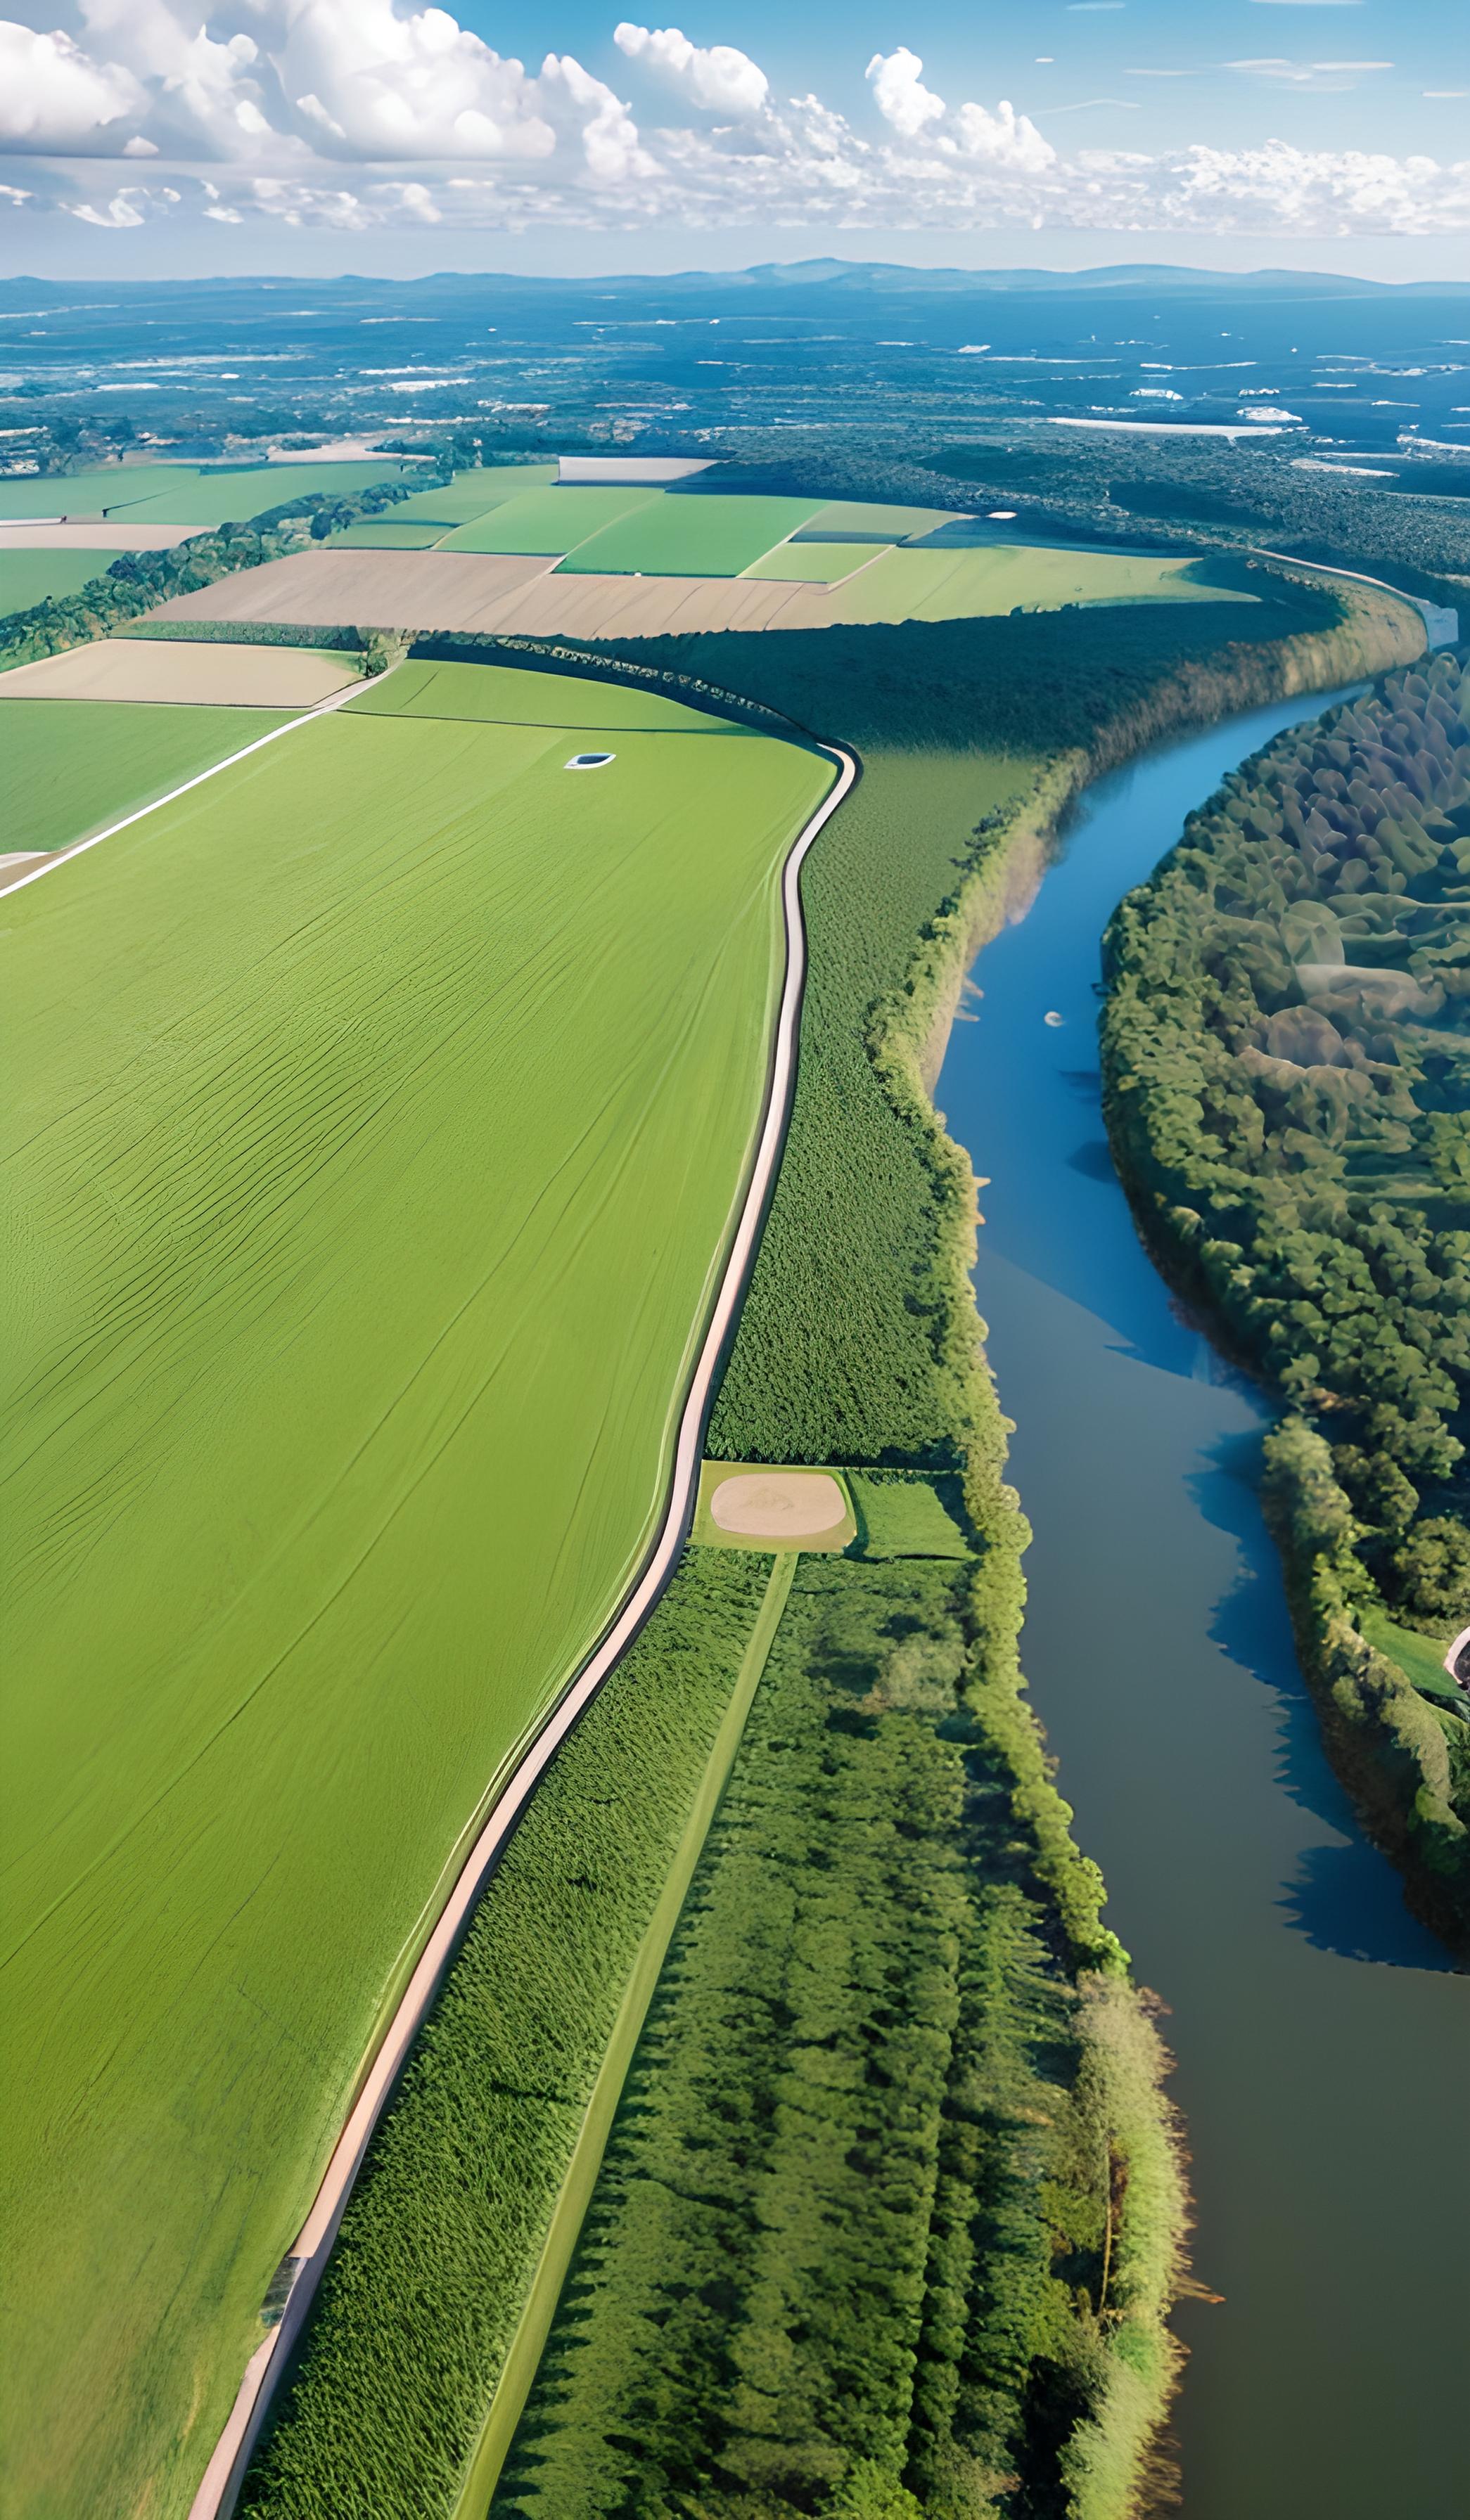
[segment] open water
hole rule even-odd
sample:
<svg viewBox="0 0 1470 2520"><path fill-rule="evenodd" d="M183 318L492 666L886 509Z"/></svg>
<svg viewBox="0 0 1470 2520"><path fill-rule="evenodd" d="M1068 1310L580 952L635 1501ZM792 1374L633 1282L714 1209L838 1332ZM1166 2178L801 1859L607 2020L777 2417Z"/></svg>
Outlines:
<svg viewBox="0 0 1470 2520"><path fill-rule="evenodd" d="M978 958L974 1022L956 1024L937 1097L988 1186L976 1286L1004 1408L1017 1421L1011 1467L1034 1530L1024 1661L1084 1848L1104 1866L1111 1922L1171 2012L1163 2027L1178 2061L1172 2089L1187 2117L1197 2213L1194 2269L1222 2304L1184 2303L1175 2321L1190 2354L1174 2421L1186 2520L1467 2520L1470 2484L1465 2384L1470 2314L1470 2021L1465 1981L1404 1909L1395 1870L1362 1837L1325 1759L1295 1657L1277 1563L1252 1487L1265 1404L1223 1366L1177 1310L1139 1244L1108 1154L1100 1109L1096 1035L1099 937L1114 905L1177 839L1185 814L1271 735L1329 704L1319 697L1259 710L1156 750L1091 788L1031 912Z"/></svg>

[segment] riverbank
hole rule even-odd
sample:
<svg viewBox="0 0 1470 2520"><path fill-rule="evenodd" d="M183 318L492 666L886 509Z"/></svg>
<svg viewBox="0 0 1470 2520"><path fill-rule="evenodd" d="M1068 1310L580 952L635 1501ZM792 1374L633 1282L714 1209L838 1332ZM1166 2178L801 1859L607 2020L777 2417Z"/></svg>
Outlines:
<svg viewBox="0 0 1470 2520"><path fill-rule="evenodd" d="M1266 1441L1266 1511L1283 1554L1301 1652L1331 1754L1372 1836L1401 1868L1411 1906L1463 1957L1470 1957L1470 1735L1463 1712L1417 1688L1372 1620L1398 1617L1447 1640L1470 1605L1470 1555L1456 1434L1470 1360L1464 1339L1470 1143L1459 1109L1462 879L1456 815L1470 793L1470 683L1446 655L1273 744L1189 818L1181 844L1116 911L1105 937L1102 1055L1108 1134L1140 1229L1166 1275L1288 1414Z"/></svg>
<svg viewBox="0 0 1470 2520"><path fill-rule="evenodd" d="M1107 1153L1094 1051L1099 936L1121 894L1142 879L1224 773L1314 702L1306 700L1165 744L1094 785L1080 801L1031 913L982 951L937 1089L950 1131L988 1176L975 1284L1002 1403L1016 1422L1008 1462L1033 1525L1024 1660L1080 1839L1106 1874L1112 1919L1144 1980L1168 1996L1171 2085L1189 2133L1193 2260L1204 2293L1185 2292L1171 2322L1190 2356L1170 2421L1189 2520L1292 2520L1321 2508L1344 2520L1460 2510L1470 2490L1456 2411L1457 2273L1470 2236L1452 2179L1464 2055L1462 1993L1433 1937L1404 1912L1397 1878L1359 1832L1327 1761L1295 1657L1276 1553L1260 1518L1258 1463L1266 1410L1171 1300L1138 1237Z"/></svg>

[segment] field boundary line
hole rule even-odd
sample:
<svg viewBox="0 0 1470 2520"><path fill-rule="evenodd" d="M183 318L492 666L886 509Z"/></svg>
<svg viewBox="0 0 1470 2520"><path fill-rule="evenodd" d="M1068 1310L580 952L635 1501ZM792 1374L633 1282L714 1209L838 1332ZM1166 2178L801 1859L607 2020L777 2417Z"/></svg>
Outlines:
<svg viewBox="0 0 1470 2520"><path fill-rule="evenodd" d="M281 2318L250 2359L235 2403L190 2506L189 2520L229 2520L270 2401L313 2301L361 2163L480 1894L549 1761L643 1627L675 1571L697 1497L704 1437L716 1373L748 1282L784 1146L794 1091L807 955L799 878L805 856L859 776L859 757L846 745L814 742L812 747L836 765L838 776L786 853L780 879L786 959L756 1151L736 1225L679 1419L668 1500L652 1550L599 1642L547 1713L462 1864L398 2005L382 2033L300 2232L283 2265L291 2279Z"/></svg>
<svg viewBox="0 0 1470 2520"><path fill-rule="evenodd" d="M364 688L364 678L358 677L325 698L187 780L170 790L97 832L48 856L47 862L8 884L0 882L0 895L14 892L54 873L62 866L157 812L255 752L297 731L300 726L336 710Z"/></svg>
<svg viewBox="0 0 1470 2520"><path fill-rule="evenodd" d="M483 2520L536 2373L565 2279L579 2239L627 2076L692 1882L740 1748L747 1723L792 1589L801 1552L790 1549L777 1555L738 1668L732 1692L660 1897L638 1948L506 2357L457 2498L451 2520Z"/></svg>

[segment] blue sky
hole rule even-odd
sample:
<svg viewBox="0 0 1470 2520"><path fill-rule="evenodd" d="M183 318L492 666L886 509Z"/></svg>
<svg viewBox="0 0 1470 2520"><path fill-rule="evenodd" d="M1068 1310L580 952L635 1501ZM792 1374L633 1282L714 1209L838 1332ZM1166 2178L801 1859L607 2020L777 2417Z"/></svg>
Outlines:
<svg viewBox="0 0 1470 2520"><path fill-rule="evenodd" d="M696 0L673 20L626 18L593 0L0 0L0 258L10 271L498 268L576 271L731 264L828 252L972 265L1165 259L1245 269L1271 262L1398 276L1470 276L1470 0Z"/></svg>

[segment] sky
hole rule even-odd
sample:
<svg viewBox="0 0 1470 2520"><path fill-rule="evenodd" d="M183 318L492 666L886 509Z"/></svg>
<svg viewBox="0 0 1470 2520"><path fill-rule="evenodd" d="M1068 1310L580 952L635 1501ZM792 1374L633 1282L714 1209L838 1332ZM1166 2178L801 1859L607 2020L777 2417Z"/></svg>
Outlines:
<svg viewBox="0 0 1470 2520"><path fill-rule="evenodd" d="M1394 278L1470 278L1470 0L699 0L671 23L621 18L599 0L462 0L456 10L392 0L11 0L0 22L0 270L110 279L228 271L628 270L729 266L820 253L982 267L1166 260L1233 269L1293 265Z"/></svg>

